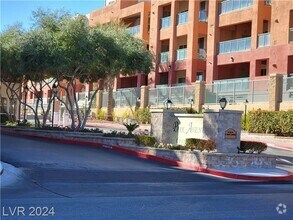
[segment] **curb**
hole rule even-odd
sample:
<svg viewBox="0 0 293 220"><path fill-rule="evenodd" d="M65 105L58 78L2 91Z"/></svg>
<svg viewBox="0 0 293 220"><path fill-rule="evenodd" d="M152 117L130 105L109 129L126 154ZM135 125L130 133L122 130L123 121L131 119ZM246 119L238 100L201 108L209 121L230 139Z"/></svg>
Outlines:
<svg viewBox="0 0 293 220"><path fill-rule="evenodd" d="M1 133L16 136L26 137L45 140L53 141L65 143L84 145L98 147L102 147L114 150L120 152L146 159L148 159L159 162L165 163L170 165L177 166L182 168L200 172L213 175L215 176L233 179L243 180L258 181L293 181L293 174L291 173L285 176L266 176L268 177L260 176L253 176L238 174L231 173L202 167L189 164L178 161L171 160L137 151L132 150L121 147L108 144L96 143L85 141L80 141L67 139L63 139L47 137L36 135L25 134L11 131L5 131L1 129Z"/></svg>

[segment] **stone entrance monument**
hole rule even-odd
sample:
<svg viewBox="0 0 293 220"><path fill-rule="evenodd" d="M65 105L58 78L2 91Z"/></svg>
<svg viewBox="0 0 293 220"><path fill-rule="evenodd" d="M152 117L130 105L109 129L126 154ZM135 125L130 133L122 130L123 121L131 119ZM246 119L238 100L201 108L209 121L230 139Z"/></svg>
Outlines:
<svg viewBox="0 0 293 220"><path fill-rule="evenodd" d="M240 145L241 125L241 119L242 111L226 110L206 110L203 115L201 114L187 114L177 110L157 109L153 109L151 112L151 135L155 137L161 143L165 143L177 145L177 144L184 145L187 138L209 139L215 142L218 153L237 153Z"/></svg>

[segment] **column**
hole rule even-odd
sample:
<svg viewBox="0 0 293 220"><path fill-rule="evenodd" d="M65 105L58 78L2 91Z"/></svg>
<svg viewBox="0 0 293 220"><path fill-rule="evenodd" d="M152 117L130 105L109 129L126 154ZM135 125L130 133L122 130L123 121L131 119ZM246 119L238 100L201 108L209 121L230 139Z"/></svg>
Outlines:
<svg viewBox="0 0 293 220"><path fill-rule="evenodd" d="M282 99L283 75L281 74L271 74L269 80L269 110L278 111L280 106L280 103Z"/></svg>
<svg viewBox="0 0 293 220"><path fill-rule="evenodd" d="M146 108L148 106L149 92L149 87L147 86L141 86L141 91L140 104L140 108Z"/></svg>
<svg viewBox="0 0 293 220"><path fill-rule="evenodd" d="M202 105L204 104L205 98L205 82L203 81L196 81L195 84L195 94L194 101L195 109L197 112L201 112L202 110Z"/></svg>

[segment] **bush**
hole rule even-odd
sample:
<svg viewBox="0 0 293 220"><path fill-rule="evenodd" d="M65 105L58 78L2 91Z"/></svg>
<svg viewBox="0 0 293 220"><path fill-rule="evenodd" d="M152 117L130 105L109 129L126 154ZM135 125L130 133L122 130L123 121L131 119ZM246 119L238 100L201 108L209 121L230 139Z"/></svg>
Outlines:
<svg viewBox="0 0 293 220"><path fill-rule="evenodd" d="M30 127L34 126L33 125L33 124L29 122L25 119L23 120L19 122L18 122L17 126Z"/></svg>
<svg viewBox="0 0 293 220"><path fill-rule="evenodd" d="M144 135L136 135L135 138L135 142L138 144L144 144L144 145L152 147L153 146L157 143L157 141L155 137Z"/></svg>
<svg viewBox="0 0 293 220"><path fill-rule="evenodd" d="M147 124L145 123L149 124L151 120L151 114L149 108L141 108L137 109L134 113L134 117L137 121L138 123Z"/></svg>
<svg viewBox="0 0 293 220"><path fill-rule="evenodd" d="M192 149L196 150L203 151L205 150L209 152L211 151L215 151L216 149L216 147L214 141L210 140L198 139L193 138L190 138L186 139L186 147Z"/></svg>
<svg viewBox="0 0 293 220"><path fill-rule="evenodd" d="M111 131L113 132L108 133L104 133L103 136L106 137L114 137L127 138L131 138L134 136L130 135L129 135L123 132Z"/></svg>
<svg viewBox="0 0 293 220"><path fill-rule="evenodd" d="M280 136L288 136L292 137L293 135L293 110L285 111L263 111L257 110L259 111L249 111L247 115L247 121L246 128L249 132L256 133L263 133L276 134Z"/></svg>
<svg viewBox="0 0 293 220"><path fill-rule="evenodd" d="M5 123L10 120L9 119L9 118L7 114L3 113L1 113L0 116L0 123Z"/></svg>
<svg viewBox="0 0 293 220"><path fill-rule="evenodd" d="M106 111L105 111L101 109L99 109L98 111L97 109L97 114L96 118L100 120L104 120L106 115Z"/></svg>
<svg viewBox="0 0 293 220"><path fill-rule="evenodd" d="M255 153L260 153L266 150L267 149L267 145L263 143L259 142L247 141L241 141L240 143L240 147L238 149L238 153L241 152L245 152L243 153L249 152L247 153L252 153L257 152Z"/></svg>

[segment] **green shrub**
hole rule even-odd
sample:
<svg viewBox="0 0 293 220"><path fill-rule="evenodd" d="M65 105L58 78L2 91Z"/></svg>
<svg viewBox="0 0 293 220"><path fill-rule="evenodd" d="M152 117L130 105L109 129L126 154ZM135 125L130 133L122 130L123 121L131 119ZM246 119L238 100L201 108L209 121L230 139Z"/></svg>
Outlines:
<svg viewBox="0 0 293 220"><path fill-rule="evenodd" d="M149 108L141 108L137 109L134 113L134 117L137 121L139 123L145 124L145 123L149 124L151 120L151 114Z"/></svg>
<svg viewBox="0 0 293 220"><path fill-rule="evenodd" d="M17 126L27 127L31 127L34 125L30 122L29 122L25 119L23 120L19 122L18 122Z"/></svg>
<svg viewBox="0 0 293 220"><path fill-rule="evenodd" d="M136 135L135 138L135 142L138 144L144 144L144 145L152 147L153 146L157 143L157 141L155 137L144 135Z"/></svg>
<svg viewBox="0 0 293 220"><path fill-rule="evenodd" d="M263 111L257 110L259 111L252 111L248 112L247 117L247 121L246 128L249 132L256 133L263 133L276 134L282 136L293 136L293 110L285 111Z"/></svg>
<svg viewBox="0 0 293 220"><path fill-rule="evenodd" d="M186 144L185 144L187 148L196 150L203 151L205 150L209 152L212 151L216 150L216 146L214 142L215 141L209 140L199 139L193 138L189 138L187 139L186 140Z"/></svg>
<svg viewBox="0 0 293 220"><path fill-rule="evenodd" d="M7 114L1 113L0 116L0 123L5 123L9 121L9 118Z"/></svg>
<svg viewBox="0 0 293 220"><path fill-rule="evenodd" d="M17 123L15 122L8 122L7 120L6 125L7 126L17 126Z"/></svg>
<svg viewBox="0 0 293 220"><path fill-rule="evenodd" d="M97 110L97 117L96 115L97 119L102 120L104 120L106 115L106 111L105 111L101 109Z"/></svg>
<svg viewBox="0 0 293 220"><path fill-rule="evenodd" d="M195 109L190 107L185 109L186 113L193 114L197 114L197 110L196 112Z"/></svg>
<svg viewBox="0 0 293 220"><path fill-rule="evenodd" d="M265 143L249 141L241 141L240 143L240 147L238 149L238 153L241 152L248 153L252 153L257 152L255 153L260 153L266 150L267 149L267 145Z"/></svg>

